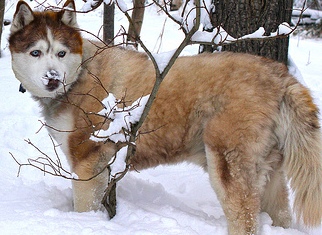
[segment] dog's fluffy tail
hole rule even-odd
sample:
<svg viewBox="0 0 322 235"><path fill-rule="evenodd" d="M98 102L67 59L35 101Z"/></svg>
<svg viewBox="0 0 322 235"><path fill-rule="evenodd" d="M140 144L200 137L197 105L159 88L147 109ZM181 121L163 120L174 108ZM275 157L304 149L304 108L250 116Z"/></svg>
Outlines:
<svg viewBox="0 0 322 235"><path fill-rule="evenodd" d="M293 208L298 220L302 219L305 225L310 227L320 225L322 217L322 141L318 116L318 110L314 103L308 90L299 83L294 83L287 88L280 110L281 114L279 120L278 134L283 152L284 156L284 160L283 167L290 182L291 187L295 195Z"/></svg>

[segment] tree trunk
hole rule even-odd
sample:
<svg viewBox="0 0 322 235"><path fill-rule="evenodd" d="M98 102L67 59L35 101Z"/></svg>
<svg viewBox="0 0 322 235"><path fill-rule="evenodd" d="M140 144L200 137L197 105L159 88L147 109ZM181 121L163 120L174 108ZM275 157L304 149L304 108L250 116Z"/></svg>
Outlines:
<svg viewBox="0 0 322 235"><path fill-rule="evenodd" d="M1 39L4 20L4 16L5 4L5 0L0 0L0 58L1 56Z"/></svg>
<svg viewBox="0 0 322 235"><path fill-rule="evenodd" d="M293 0L272 0L268 1L264 0L241 0L237 1L233 0L214 1L215 10L212 14L211 20L214 27L221 26L232 36L236 38L252 33L260 27L265 27L265 35L270 35L271 32L275 32L280 24L284 22L290 23L293 3ZM230 44L223 45L221 50L225 51L244 52L264 56L287 64L289 39L287 38L264 39L256 40L242 41Z"/></svg>
<svg viewBox="0 0 322 235"><path fill-rule="evenodd" d="M134 0L134 6L132 14L132 25L130 22L128 33L127 41L130 42L134 43L135 48L137 48L138 44L137 43L137 39L140 35L141 30L144 16L145 6L145 0Z"/></svg>
<svg viewBox="0 0 322 235"><path fill-rule="evenodd" d="M114 37L114 16L115 8L115 4L114 2L108 5L104 3L103 23L103 41L107 43L111 43Z"/></svg>

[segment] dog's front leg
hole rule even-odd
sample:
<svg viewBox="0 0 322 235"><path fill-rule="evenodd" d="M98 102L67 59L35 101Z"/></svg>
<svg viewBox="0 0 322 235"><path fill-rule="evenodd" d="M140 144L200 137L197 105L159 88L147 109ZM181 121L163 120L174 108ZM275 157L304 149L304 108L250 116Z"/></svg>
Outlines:
<svg viewBox="0 0 322 235"><path fill-rule="evenodd" d="M79 161L74 161L73 167L73 171L77 176L78 179L73 181L72 185L73 189L73 194L74 210L78 212L82 212L94 210L99 210L103 208L103 206L101 202L108 184L109 176L108 164L111 158L115 153L114 147L115 148L114 144L110 143L101 143L98 147L96 144L95 148L92 148L88 155L84 158Z"/></svg>
<svg viewBox="0 0 322 235"><path fill-rule="evenodd" d="M74 210L78 212L84 212L94 210L99 210L103 208L101 202L104 195L104 190L106 189L108 182L109 173L107 169L91 180L86 180L94 176L90 172L86 172L86 166L82 165L75 168L75 172L80 180L74 180L72 184L73 190L73 196Z"/></svg>

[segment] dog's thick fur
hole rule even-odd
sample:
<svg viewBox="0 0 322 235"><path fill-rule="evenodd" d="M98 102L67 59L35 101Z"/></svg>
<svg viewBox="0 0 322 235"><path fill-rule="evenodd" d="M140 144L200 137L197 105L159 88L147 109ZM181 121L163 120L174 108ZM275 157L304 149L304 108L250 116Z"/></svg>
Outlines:
<svg viewBox="0 0 322 235"><path fill-rule="evenodd" d="M146 121L142 127L140 132L148 131L138 139L136 156L131 161L136 169L152 167L162 164L172 164L184 161L192 162L200 165L209 172L211 183L218 196L228 221L229 234L257 234L259 211L268 212L276 226L288 227L291 222L286 175L295 194L294 209L298 219L302 219L307 226L320 226L322 214L322 190L321 139L317 108L312 101L309 91L295 80L288 72L284 65L264 58L245 54L219 53L178 58L163 83ZM25 2L19 2L14 17L9 38L13 69L17 78L41 105L50 132L61 146L69 161L72 169L80 178L86 179L99 172L115 153L116 145L111 142L95 142L90 139L91 134L102 127L103 119L95 114L103 108L101 102L107 95L107 90L119 99L126 94L126 100L134 101L150 92L154 82L154 69L151 62L145 54L115 47L100 51L93 43L81 38L77 25L75 13L67 10L57 11L33 12ZM73 182L74 206L76 211L96 210L100 208L100 203L106 184L107 171L89 182ZM75 9L74 1L68 0L65 5L70 9Z"/></svg>

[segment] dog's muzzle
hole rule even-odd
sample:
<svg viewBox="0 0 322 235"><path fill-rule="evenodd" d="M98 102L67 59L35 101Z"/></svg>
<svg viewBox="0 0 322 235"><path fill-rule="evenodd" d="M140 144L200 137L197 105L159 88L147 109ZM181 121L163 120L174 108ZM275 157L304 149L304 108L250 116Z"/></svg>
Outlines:
<svg viewBox="0 0 322 235"><path fill-rule="evenodd" d="M57 89L62 83L61 78L59 74L56 70L49 70L51 71L47 71L45 75L42 78L42 80L48 91L53 91Z"/></svg>

